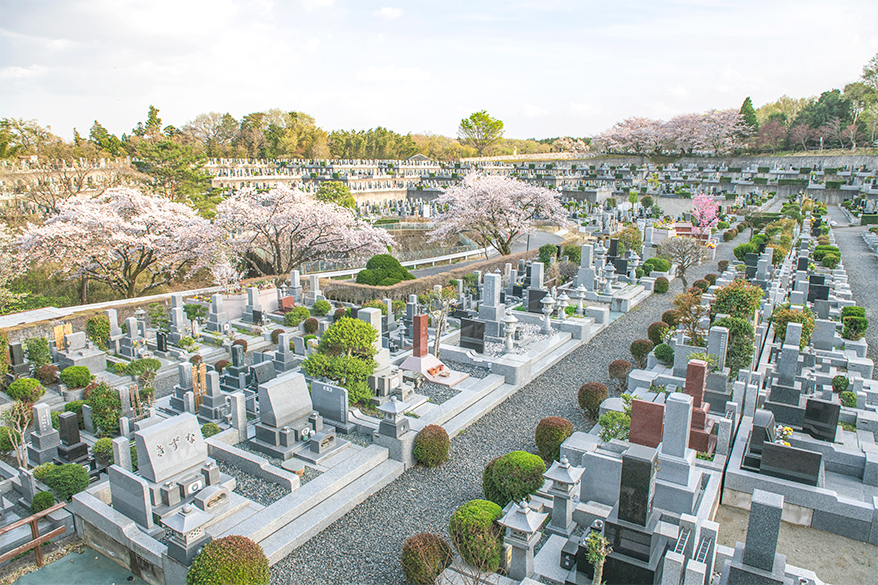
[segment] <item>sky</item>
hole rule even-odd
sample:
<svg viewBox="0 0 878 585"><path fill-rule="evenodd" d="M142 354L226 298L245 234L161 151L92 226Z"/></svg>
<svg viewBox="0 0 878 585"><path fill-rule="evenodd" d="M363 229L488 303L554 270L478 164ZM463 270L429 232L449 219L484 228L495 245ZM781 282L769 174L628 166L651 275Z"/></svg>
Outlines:
<svg viewBox="0 0 878 585"><path fill-rule="evenodd" d="M201 112L228 112L237 118L271 108L309 113L326 130L383 127L402 133L456 134L460 119L482 109L505 123L506 138L592 136L629 116L667 119L679 113L739 107L748 95L757 107L781 96L806 97L858 80L863 66L878 50L878 1L848 0L836 3L811 0L655 0L571 1L455 0L432 2L333 0L0 0L0 117L34 119L69 140L75 126L84 136L96 119L118 136L145 120L149 104L158 107L163 123L181 127Z"/></svg>

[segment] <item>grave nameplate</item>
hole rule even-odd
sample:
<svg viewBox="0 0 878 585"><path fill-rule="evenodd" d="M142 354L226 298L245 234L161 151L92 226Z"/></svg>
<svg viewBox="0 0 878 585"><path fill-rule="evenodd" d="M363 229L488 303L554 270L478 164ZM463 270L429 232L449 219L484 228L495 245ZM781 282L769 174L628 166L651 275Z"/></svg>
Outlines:
<svg viewBox="0 0 878 585"><path fill-rule="evenodd" d="M838 421L840 410L840 405L832 402L815 399L807 399L806 404L803 425L803 431L808 433L812 437L819 440L834 442L836 437Z"/></svg>
<svg viewBox="0 0 878 585"><path fill-rule="evenodd" d="M157 351L162 352L167 352L167 333L163 332L157 332L156 337L156 343Z"/></svg>
<svg viewBox="0 0 878 585"><path fill-rule="evenodd" d="M162 483L173 476L205 462L207 458L207 447L200 429L197 417L192 414L186 413L165 420L135 432L135 442L138 455L139 472L146 479L155 483Z"/></svg>
<svg viewBox="0 0 878 585"><path fill-rule="evenodd" d="M808 287L808 301L813 303L819 300L823 301L828 300L830 289L829 285L815 285L813 284Z"/></svg>
<svg viewBox="0 0 878 585"><path fill-rule="evenodd" d="M460 348L472 349L479 353L484 353L485 322L469 319L461 319Z"/></svg>
<svg viewBox="0 0 878 585"><path fill-rule="evenodd" d="M260 310L253 310L252 313L253 323L254 325L258 325L262 324L263 318L263 312Z"/></svg>
<svg viewBox="0 0 878 585"><path fill-rule="evenodd" d="M764 443L763 448L760 472L766 475L813 486L817 485L822 464L822 453L800 449L776 443Z"/></svg>
<svg viewBox="0 0 878 585"><path fill-rule="evenodd" d="M514 285L512 288L512 295L517 298L523 298L524 294L524 291L528 289L527 288L523 286Z"/></svg>
<svg viewBox="0 0 878 585"><path fill-rule="evenodd" d="M262 384L276 377L276 371L273 362L269 360L258 363L251 366L250 370L253 376L255 385Z"/></svg>
<svg viewBox="0 0 878 585"><path fill-rule="evenodd" d="M645 527L652 512L655 484L655 476L657 456L655 449L639 445L632 445L623 455L620 483L620 496L618 508L618 517L622 520Z"/></svg>
<svg viewBox="0 0 878 585"><path fill-rule="evenodd" d="M621 275L627 275L628 271L628 260L620 258L613 259L613 264L615 268L616 274Z"/></svg>
<svg viewBox="0 0 878 585"><path fill-rule="evenodd" d="M545 290L528 289L528 312L542 314L542 305L541 301L549 292Z"/></svg>
<svg viewBox="0 0 878 585"><path fill-rule="evenodd" d="M756 267L758 263L759 254L753 253L746 253L744 261L746 266L751 266Z"/></svg>
<svg viewBox="0 0 878 585"><path fill-rule="evenodd" d="M808 267L811 260L807 257L798 257L797 262L796 271L804 271L808 270Z"/></svg>

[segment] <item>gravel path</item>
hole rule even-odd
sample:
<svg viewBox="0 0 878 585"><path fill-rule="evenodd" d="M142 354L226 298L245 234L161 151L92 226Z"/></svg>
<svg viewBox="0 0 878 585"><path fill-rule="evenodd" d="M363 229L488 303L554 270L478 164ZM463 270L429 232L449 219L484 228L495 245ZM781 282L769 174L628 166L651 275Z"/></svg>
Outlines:
<svg viewBox="0 0 878 585"><path fill-rule="evenodd" d="M484 466L493 458L515 450L536 451L533 434L539 419L548 416L560 416L572 421L575 430L588 431L595 423L583 415L576 402L576 392L582 384L591 381L608 382L607 365L617 358L630 359L627 347L632 340L645 337L646 328L670 308L672 295L682 291L682 283L675 279L669 294L652 296L583 346L576 350L471 426L452 441L449 462L435 469L413 468L393 483L372 496L317 536L271 568L272 584L404 584L398 558L404 540L415 533L429 531L445 534L448 520L455 509L467 501L482 497L481 478ZM716 260L695 268L687 275L690 282L716 270L716 261L732 258L731 247L746 240L742 234L733 242L720 245Z"/></svg>
<svg viewBox="0 0 878 585"><path fill-rule="evenodd" d="M878 363L878 296L872 296L869 292L878 280L878 258L868 248L862 238L862 234L866 231L867 227L856 226L848 227L848 221L840 210L835 206L829 206L828 211L830 218L839 224L834 231L836 243L841 251L844 265L856 304L866 309L866 317L873 325L866 331L865 338L868 344L867 357Z"/></svg>

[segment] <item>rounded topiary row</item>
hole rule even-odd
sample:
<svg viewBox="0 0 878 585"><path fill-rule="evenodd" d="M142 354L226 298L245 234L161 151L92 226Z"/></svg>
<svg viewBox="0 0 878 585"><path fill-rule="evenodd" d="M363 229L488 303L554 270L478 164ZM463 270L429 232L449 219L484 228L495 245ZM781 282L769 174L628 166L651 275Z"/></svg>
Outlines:
<svg viewBox="0 0 878 585"><path fill-rule="evenodd" d="M449 525L449 531L452 541L461 557L468 563L486 572L496 572L499 567L503 549L503 530L497 521L503 516L502 509L497 503L483 500L472 500L458 508L452 516Z"/></svg>
<svg viewBox="0 0 878 585"><path fill-rule="evenodd" d="M540 456L545 461L549 461L558 460L560 456L560 447L562 442L572 435L573 431L573 426L571 422L561 417L546 417L541 420L536 427L535 436L535 442Z"/></svg>
<svg viewBox="0 0 878 585"><path fill-rule="evenodd" d="M30 378L19 378L11 383L6 390L7 395L14 400L19 400L32 403L37 401L45 394L45 390L38 380Z"/></svg>
<svg viewBox="0 0 878 585"><path fill-rule="evenodd" d="M49 491L42 491L34 494L31 505L31 512L34 514L38 513L51 507L55 504L54 496Z"/></svg>
<svg viewBox="0 0 878 585"><path fill-rule="evenodd" d="M427 467L435 467L446 461L447 461L450 444L450 439L444 428L438 425L431 424L423 428L417 435L414 442L414 456L417 461Z"/></svg>
<svg viewBox="0 0 878 585"><path fill-rule="evenodd" d="M539 456L522 451L515 451L493 460L487 465L483 474L483 491L487 499L501 506L505 506L511 501L520 501L527 498L538 491L544 482L543 474L546 470L545 464Z"/></svg>
<svg viewBox="0 0 878 585"><path fill-rule="evenodd" d="M652 322L647 329L647 338L656 346L662 343L666 334L672 328L665 322L659 321L657 322Z"/></svg>
<svg viewBox="0 0 878 585"><path fill-rule="evenodd" d="M187 585L268 585L270 577L268 560L261 546L245 536L233 535L214 540L207 544L193 561L187 573Z"/></svg>
<svg viewBox="0 0 878 585"><path fill-rule="evenodd" d="M305 333L311 335L315 334L318 330L319 326L319 322L316 318L310 317L303 322L303 328Z"/></svg>
<svg viewBox="0 0 878 585"><path fill-rule="evenodd" d="M599 408L601 403L608 398L608 390L607 386L601 383L594 382L590 382L581 386L578 393L578 401L580 408L582 408L590 418L596 419L599 413Z"/></svg>
<svg viewBox="0 0 878 585"><path fill-rule="evenodd" d="M326 299L321 299L316 301L313 305L311 310L314 315L320 316L324 316L329 313L332 309L332 305Z"/></svg>
<svg viewBox="0 0 878 585"><path fill-rule="evenodd" d="M401 562L404 576L407 582L413 585L432 585L438 577L451 563L453 559L453 553L449 544L437 535L430 533L421 533L408 538L403 545Z"/></svg>
<svg viewBox="0 0 878 585"><path fill-rule="evenodd" d="M654 354L656 358L660 362L665 365L669 365L673 363L674 359L674 352L673 348L669 344L662 343L655 347Z"/></svg>
<svg viewBox="0 0 878 585"><path fill-rule="evenodd" d="M663 294L668 292L669 288L669 282L667 278L663 277L659 277L655 280L654 287L654 292L659 294Z"/></svg>

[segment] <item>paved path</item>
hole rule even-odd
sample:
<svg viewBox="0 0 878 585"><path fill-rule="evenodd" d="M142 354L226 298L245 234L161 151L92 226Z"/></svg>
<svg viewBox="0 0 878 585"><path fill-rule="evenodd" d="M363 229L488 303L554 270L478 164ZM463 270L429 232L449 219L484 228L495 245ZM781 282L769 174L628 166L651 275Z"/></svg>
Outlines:
<svg viewBox="0 0 878 585"><path fill-rule="evenodd" d="M452 441L449 462L435 469L413 468L389 486L381 490L272 568L272 584L404 584L399 562L402 544L406 538L419 532L430 531L447 536L446 528L453 510L467 501L482 497L481 478L484 467L491 459L514 450L537 451L532 435L540 418L559 415L571 421L575 430L588 431L595 423L584 417L576 402L576 393L583 383L591 381L608 382L607 367L615 358L631 359L628 348L632 340L646 338L646 328L670 308L673 295L683 290L679 279L672 283L670 294L654 295L508 399ZM716 261L732 258L731 247L746 240L740 235L734 242L720 245L716 260L691 269L690 282L716 271Z"/></svg>

